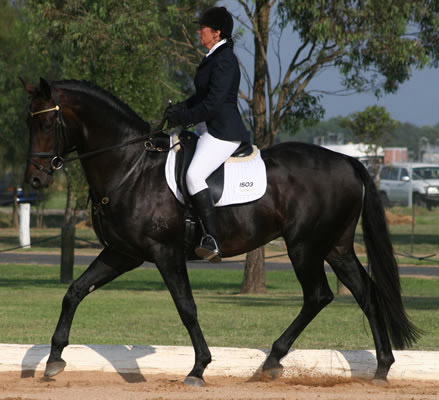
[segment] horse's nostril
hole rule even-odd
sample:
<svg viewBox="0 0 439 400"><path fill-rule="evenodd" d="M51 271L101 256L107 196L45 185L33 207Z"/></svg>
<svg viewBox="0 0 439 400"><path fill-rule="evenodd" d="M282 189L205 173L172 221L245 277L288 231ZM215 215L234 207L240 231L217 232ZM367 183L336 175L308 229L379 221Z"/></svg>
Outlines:
<svg viewBox="0 0 439 400"><path fill-rule="evenodd" d="M31 181L31 186L35 189L40 189L41 187L41 182L39 178L37 177L33 177Z"/></svg>

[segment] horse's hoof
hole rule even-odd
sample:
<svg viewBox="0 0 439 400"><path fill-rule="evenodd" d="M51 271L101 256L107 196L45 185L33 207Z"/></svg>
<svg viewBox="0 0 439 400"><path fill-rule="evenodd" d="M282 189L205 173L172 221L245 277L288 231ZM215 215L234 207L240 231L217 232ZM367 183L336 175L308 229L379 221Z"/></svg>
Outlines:
<svg viewBox="0 0 439 400"><path fill-rule="evenodd" d="M374 378L373 377L372 382L375 385L385 387L383 386L388 386L390 385L387 379L378 378Z"/></svg>
<svg viewBox="0 0 439 400"><path fill-rule="evenodd" d="M281 367L266 369L262 370L261 376L260 379L263 380L275 380L281 377L283 373L283 368L281 365Z"/></svg>
<svg viewBox="0 0 439 400"><path fill-rule="evenodd" d="M61 359L62 360L50 362L46 363L46 367L44 375L46 377L52 377L60 373L65 369L66 363L65 361Z"/></svg>
<svg viewBox="0 0 439 400"><path fill-rule="evenodd" d="M195 377L193 376L188 376L184 379L183 384L194 387L203 387L205 386L205 382L204 379Z"/></svg>

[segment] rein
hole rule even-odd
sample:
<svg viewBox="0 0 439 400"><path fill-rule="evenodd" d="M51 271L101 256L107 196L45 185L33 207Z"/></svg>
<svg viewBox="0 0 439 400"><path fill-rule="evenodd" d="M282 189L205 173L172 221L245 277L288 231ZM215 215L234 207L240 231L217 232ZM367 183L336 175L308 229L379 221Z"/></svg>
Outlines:
<svg viewBox="0 0 439 400"><path fill-rule="evenodd" d="M65 123L62 114L61 107L56 103L60 103L56 92L54 89L51 96L55 98L55 107L33 112L29 111L31 117L40 114L54 111L57 113L56 126L56 153L40 152L29 152L28 157L29 161L40 170L50 175L55 171L63 168L65 164L78 160L89 158L106 152L144 141L144 147L146 151L157 152L164 152L168 151L179 144L177 143L169 148L164 148L154 145L152 141L152 136L163 131L164 120L162 120L157 129L149 133L133 139L118 144L105 147L76 156L68 158L65 158L59 155L59 139L61 135L65 141ZM38 163L33 159L34 157L41 158L50 158L50 169Z"/></svg>

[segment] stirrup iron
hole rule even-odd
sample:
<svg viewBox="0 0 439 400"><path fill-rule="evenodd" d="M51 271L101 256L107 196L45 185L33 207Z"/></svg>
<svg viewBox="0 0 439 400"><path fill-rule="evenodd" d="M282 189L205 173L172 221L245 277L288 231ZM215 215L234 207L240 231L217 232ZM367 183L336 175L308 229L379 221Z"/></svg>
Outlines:
<svg viewBox="0 0 439 400"><path fill-rule="evenodd" d="M221 261L221 253L219 249L218 245L215 239L212 235L207 234L202 237L200 244L195 250L195 253L201 258L205 260L213 263L217 263ZM210 249L206 247L203 247L203 243L206 239L210 239L215 247L214 249Z"/></svg>

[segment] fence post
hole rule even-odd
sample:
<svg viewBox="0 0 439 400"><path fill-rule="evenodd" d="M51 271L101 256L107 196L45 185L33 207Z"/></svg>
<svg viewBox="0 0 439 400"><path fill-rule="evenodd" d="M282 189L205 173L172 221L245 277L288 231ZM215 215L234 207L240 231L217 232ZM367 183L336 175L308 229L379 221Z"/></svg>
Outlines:
<svg viewBox="0 0 439 400"><path fill-rule="evenodd" d="M61 235L61 270L60 274L62 283L69 283L73 281L74 250L75 244L75 224L62 224Z"/></svg>
<svg viewBox="0 0 439 400"><path fill-rule="evenodd" d="M19 241L20 245L24 248L31 248L30 229L30 203L19 203Z"/></svg>

